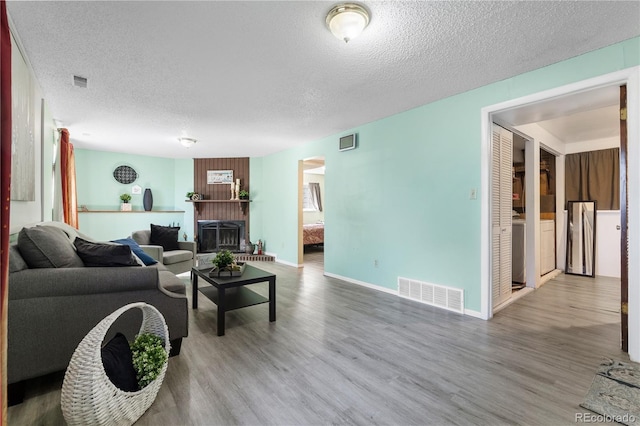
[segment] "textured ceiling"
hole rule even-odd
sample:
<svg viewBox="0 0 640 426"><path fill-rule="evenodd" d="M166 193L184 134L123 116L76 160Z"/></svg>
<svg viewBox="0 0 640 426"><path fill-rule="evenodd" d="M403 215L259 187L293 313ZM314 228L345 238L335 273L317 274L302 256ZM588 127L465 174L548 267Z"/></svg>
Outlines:
<svg viewBox="0 0 640 426"><path fill-rule="evenodd" d="M500 80L640 35L640 2L505 1L491 2L404 1L362 2L372 12L370 25L360 37L346 44L334 38L324 25L325 15L335 2L315 1L217 1L213 2L93 1L48 2L7 1L9 15L55 118L68 128L75 147L179 158L245 156L262 156L355 127L442 98ZM199 140L190 150L180 146L176 138L185 133ZM73 74L88 78L87 89L72 87Z"/></svg>

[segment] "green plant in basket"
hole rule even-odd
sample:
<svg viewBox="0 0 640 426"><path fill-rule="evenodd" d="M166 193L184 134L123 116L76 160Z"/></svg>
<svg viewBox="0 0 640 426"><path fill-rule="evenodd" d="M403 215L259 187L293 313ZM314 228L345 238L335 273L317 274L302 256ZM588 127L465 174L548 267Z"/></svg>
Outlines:
<svg viewBox="0 0 640 426"><path fill-rule="evenodd" d="M234 257L230 250L223 250L218 252L212 262L219 270L236 270L235 265L236 267L236 262Z"/></svg>
<svg viewBox="0 0 640 426"><path fill-rule="evenodd" d="M124 193L120 195L120 198L123 203L128 203L131 199L132 198L131 195L127 194L128 193Z"/></svg>
<svg viewBox="0 0 640 426"><path fill-rule="evenodd" d="M164 347L164 343L161 337L148 333L144 333L136 336L134 342L130 345L132 353L133 365L136 372L136 378L141 389L157 378L167 360L168 355Z"/></svg>

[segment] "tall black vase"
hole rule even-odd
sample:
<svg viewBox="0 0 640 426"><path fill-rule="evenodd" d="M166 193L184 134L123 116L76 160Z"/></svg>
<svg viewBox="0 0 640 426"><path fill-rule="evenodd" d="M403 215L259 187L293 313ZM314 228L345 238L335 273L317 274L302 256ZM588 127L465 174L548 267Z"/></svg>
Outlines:
<svg viewBox="0 0 640 426"><path fill-rule="evenodd" d="M143 201L143 206L145 211L150 211L152 210L153 202L153 198L152 193L150 188L146 188L144 192Z"/></svg>

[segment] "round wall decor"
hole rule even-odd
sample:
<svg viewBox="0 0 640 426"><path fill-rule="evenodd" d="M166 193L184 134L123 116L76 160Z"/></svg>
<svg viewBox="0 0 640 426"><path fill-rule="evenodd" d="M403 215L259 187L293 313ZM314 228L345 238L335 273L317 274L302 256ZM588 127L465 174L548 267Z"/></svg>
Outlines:
<svg viewBox="0 0 640 426"><path fill-rule="evenodd" d="M125 165L120 165L114 169L113 174L116 181L122 184L128 184L133 183L137 179L138 175L136 171L132 167Z"/></svg>

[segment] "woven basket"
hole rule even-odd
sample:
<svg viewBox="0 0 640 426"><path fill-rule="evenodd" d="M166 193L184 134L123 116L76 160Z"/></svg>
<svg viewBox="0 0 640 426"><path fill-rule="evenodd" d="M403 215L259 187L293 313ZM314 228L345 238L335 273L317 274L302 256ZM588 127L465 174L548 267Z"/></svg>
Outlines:
<svg viewBox="0 0 640 426"><path fill-rule="evenodd" d="M169 333L163 316L154 306L141 302L126 305L106 317L88 333L75 350L65 374L61 395L61 406L64 417L69 425L131 425L148 409L155 399L165 375L167 367L166 361L157 378L141 390L134 392L123 391L115 386L107 376L102 363L101 352L102 343L107 332L116 319L129 309L138 308L142 310L143 316L140 332L153 334L164 339L166 352L170 352Z"/></svg>

